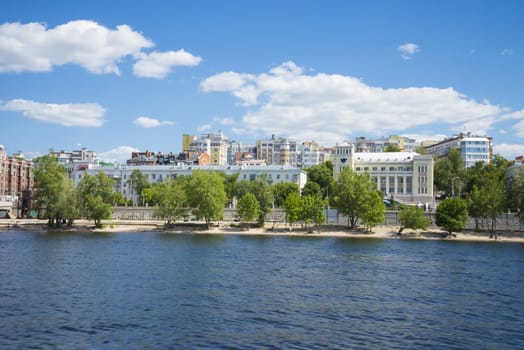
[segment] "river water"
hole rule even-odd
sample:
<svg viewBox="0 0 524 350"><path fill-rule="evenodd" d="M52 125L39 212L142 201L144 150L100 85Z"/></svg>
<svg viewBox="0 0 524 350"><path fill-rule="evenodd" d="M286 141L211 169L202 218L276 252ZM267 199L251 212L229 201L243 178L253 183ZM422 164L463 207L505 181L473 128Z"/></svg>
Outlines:
<svg viewBox="0 0 524 350"><path fill-rule="evenodd" d="M103 234L8 231L0 233L0 349L511 349L524 348L524 245L511 243L486 243L335 238L214 235L180 235L156 233Z"/></svg>

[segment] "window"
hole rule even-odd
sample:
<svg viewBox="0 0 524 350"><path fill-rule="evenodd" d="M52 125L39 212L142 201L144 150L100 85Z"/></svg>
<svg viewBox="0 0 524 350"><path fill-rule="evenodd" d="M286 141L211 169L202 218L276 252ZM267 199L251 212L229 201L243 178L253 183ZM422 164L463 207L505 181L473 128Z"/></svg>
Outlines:
<svg viewBox="0 0 524 350"><path fill-rule="evenodd" d="M381 171L386 171L386 167L381 167Z"/></svg>

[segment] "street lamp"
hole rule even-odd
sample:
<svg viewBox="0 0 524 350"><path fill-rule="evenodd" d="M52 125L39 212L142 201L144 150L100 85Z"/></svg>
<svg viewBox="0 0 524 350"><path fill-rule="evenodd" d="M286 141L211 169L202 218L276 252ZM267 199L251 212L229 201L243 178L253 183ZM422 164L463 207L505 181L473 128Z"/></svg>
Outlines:
<svg viewBox="0 0 524 350"><path fill-rule="evenodd" d="M455 193L454 180L457 179L459 184L458 193L460 199L461 187L461 181L460 177L456 176L451 179L452 185L452 198L455 198Z"/></svg>

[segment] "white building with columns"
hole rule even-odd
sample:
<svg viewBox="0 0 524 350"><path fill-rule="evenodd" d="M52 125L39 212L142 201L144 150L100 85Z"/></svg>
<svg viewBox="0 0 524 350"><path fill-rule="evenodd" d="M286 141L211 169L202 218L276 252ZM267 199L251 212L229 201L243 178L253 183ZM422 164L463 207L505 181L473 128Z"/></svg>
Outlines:
<svg viewBox="0 0 524 350"><path fill-rule="evenodd" d="M377 189L381 191L387 199L391 197L398 201L407 204L421 204L430 206L434 206L434 197L433 188L434 181L433 168L434 162L431 155L420 155L414 152L355 152L355 146L351 143L345 143L337 145L334 158L334 170L335 178L345 167L349 167L357 173L367 173L377 185Z"/></svg>

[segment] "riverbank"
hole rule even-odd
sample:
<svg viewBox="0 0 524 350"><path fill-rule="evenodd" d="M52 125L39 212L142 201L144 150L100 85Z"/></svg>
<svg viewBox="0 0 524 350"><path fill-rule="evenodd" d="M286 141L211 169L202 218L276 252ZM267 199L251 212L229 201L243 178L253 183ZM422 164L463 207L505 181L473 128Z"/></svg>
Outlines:
<svg viewBox="0 0 524 350"><path fill-rule="evenodd" d="M48 228L46 220L23 219L8 219L0 221L0 232L13 229L28 230L59 230L69 232L79 232L84 231L114 233L137 232L163 232L169 234L222 234L245 235L290 236L325 237L338 237L388 239L429 240L475 241L484 242L509 242L524 243L524 232L498 232L498 238L490 238L490 233L486 231L477 232L470 230L464 230L446 238L445 231L437 228L431 228L427 230L404 230L402 234L398 235L399 226L380 226L373 228L372 233L359 230L349 230L346 226L323 225L320 230L306 230L297 225L290 229L288 225L281 223L276 224L270 223L263 228L254 227L249 229L239 227L238 223L223 222L213 225L209 229L202 223L179 223L166 228L163 221L136 221L108 220L103 222L103 228L95 228L92 221L82 220L76 220L72 227Z"/></svg>

